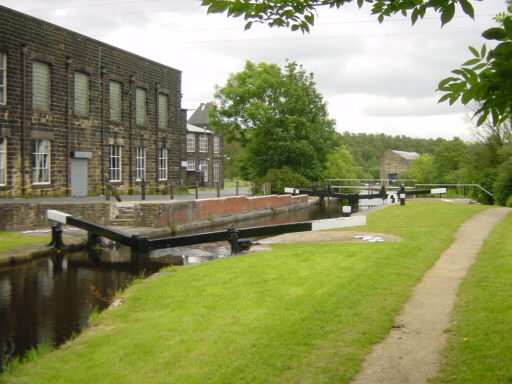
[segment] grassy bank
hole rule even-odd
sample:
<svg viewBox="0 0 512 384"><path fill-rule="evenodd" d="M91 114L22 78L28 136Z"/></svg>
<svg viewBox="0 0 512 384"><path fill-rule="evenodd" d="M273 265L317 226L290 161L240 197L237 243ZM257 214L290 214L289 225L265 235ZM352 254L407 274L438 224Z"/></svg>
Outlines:
<svg viewBox="0 0 512 384"><path fill-rule="evenodd" d="M450 330L447 347L443 353L442 369L439 376L433 381L439 383L462 383L466 384L495 383L512 383L512 306L512 215L510 215L495 229L484 245L475 264L471 268L467 278L461 285L459 292L459 300L455 306L453 324Z"/></svg>
<svg viewBox="0 0 512 384"><path fill-rule="evenodd" d="M50 242L50 235L43 236L23 234L10 232L0 232L0 253L8 252L14 250L21 248L28 245L46 243Z"/></svg>
<svg viewBox="0 0 512 384"><path fill-rule="evenodd" d="M275 246L274 251L219 260L192 267L180 268L158 278L136 284L123 293L124 304L117 308L106 311L95 318L92 327L66 346L18 367L7 382L14 383L279 383L346 383L352 378L372 344L381 340L389 331L395 315L407 299L411 289L453 240L453 234L462 222L485 207L440 203L408 203L406 207L396 206L370 214L362 230L395 234L402 237L402 242L390 243L297 244Z"/></svg>

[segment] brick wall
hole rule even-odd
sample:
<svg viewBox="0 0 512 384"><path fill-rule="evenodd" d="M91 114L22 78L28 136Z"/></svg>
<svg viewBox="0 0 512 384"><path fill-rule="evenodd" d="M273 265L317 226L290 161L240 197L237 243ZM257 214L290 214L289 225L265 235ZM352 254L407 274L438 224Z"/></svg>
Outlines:
<svg viewBox="0 0 512 384"><path fill-rule="evenodd" d="M0 186L0 196L30 192L36 195L69 193L70 183L70 156L73 151L91 152L92 156L88 161L88 193L100 192L104 182L108 181L109 145L116 144L122 146L122 179L117 188L126 191L135 186L135 147L146 147L146 178L149 183L163 185L157 179L157 150L163 146L168 149L168 179L172 179L175 184L180 182L180 159L185 138L185 115L181 108L181 72L171 68L46 22L0 6L0 51L7 55L7 105L0 105L0 136L7 138L7 186ZM34 60L46 63L50 65L50 111L42 111L32 107L32 68ZM36 185L32 184L32 169L34 165L33 147L35 139L46 139L51 141L51 171L49 184ZM74 72L87 73L89 81L89 114L84 117L74 113ZM111 80L121 83L121 120L110 121L109 85ZM135 118L135 91L137 87L145 89L147 118L145 123L137 124ZM158 125L158 93L166 94L168 113L167 126Z"/></svg>

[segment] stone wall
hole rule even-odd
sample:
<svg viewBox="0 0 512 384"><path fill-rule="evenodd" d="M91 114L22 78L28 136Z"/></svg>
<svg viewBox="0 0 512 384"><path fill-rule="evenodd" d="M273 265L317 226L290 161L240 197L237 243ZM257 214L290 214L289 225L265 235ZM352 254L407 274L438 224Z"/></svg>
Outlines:
<svg viewBox="0 0 512 384"><path fill-rule="evenodd" d="M75 203L10 203L0 204L0 230L7 231L17 231L38 228L48 228L49 224L46 218L46 209L58 210L89 221L108 226L121 207L133 207L134 215L133 226L142 227L165 228L173 229L181 226L193 224L199 226L210 223L222 221L224 217L233 220L233 214L240 218L252 215L259 215L270 214L274 212L305 207L308 203L308 196L272 195L271 196L251 197L244 196L186 201L145 201L114 203L107 202Z"/></svg>

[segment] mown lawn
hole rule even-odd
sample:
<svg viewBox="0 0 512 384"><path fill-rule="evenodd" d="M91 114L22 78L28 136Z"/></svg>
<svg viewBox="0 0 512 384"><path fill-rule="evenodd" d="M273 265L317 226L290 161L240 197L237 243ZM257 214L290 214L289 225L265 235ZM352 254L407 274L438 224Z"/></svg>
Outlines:
<svg viewBox="0 0 512 384"><path fill-rule="evenodd" d="M460 383L469 384L494 383L498 384L512 383L512 221L512 213L494 230L484 245L476 262L470 270L468 276L459 289L459 299L455 307L453 323L449 331L448 345L443 352L443 359L440 374L433 382L440 383Z"/></svg>
<svg viewBox="0 0 512 384"><path fill-rule="evenodd" d="M395 206L371 214L362 230L389 233L401 236L404 242L391 243L296 244L275 246L274 251L218 260L197 266L174 269L166 275L136 284L123 293L124 305L107 311L94 318L92 327L64 347L17 367L6 382L13 383L336 383L347 383L359 369L359 365L374 343L378 342L389 332L394 318L423 274L452 242L454 233L462 222L486 207L441 203L409 203L405 206Z"/></svg>
<svg viewBox="0 0 512 384"><path fill-rule="evenodd" d="M50 236L48 235L44 236L23 234L11 232L0 232L0 253L7 252L14 249L20 248L27 245L46 243L50 243Z"/></svg>

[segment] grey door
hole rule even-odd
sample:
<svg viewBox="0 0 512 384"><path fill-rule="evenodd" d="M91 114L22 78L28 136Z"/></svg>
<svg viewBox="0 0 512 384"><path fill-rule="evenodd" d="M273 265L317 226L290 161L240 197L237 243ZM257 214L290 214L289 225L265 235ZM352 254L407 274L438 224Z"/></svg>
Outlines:
<svg viewBox="0 0 512 384"><path fill-rule="evenodd" d="M71 196L76 197L86 197L88 194L88 162L87 158L71 158Z"/></svg>

